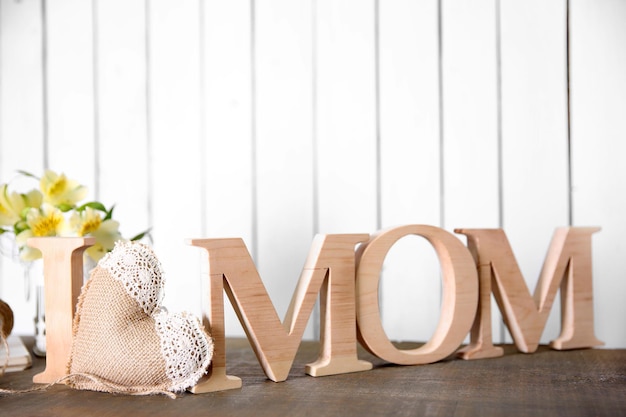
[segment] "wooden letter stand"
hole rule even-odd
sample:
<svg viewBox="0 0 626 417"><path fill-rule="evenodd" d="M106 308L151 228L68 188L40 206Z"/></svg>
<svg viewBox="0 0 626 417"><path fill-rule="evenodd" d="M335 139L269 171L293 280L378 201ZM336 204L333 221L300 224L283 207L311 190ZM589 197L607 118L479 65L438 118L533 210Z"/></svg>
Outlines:
<svg viewBox="0 0 626 417"><path fill-rule="evenodd" d="M46 367L43 373L36 374L33 378L33 383L51 383L56 381L67 374L66 366L71 351L73 319L77 302L83 282L83 251L96 242L94 237L37 237L28 239L27 244L32 247L39 249L43 254L46 330Z"/></svg>

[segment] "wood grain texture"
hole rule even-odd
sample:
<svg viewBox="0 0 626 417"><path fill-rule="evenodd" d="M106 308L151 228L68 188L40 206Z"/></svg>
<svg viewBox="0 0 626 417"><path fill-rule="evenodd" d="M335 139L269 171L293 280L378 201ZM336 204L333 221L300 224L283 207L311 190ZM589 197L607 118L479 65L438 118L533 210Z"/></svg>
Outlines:
<svg viewBox="0 0 626 417"><path fill-rule="evenodd" d="M8 417L30 415L67 417L93 415L108 417L124 415L143 416L244 416L273 417L279 415L301 416L340 415L348 417L369 416L375 417L392 415L401 417L418 415L441 416L503 416L520 417L542 415L566 415L570 417L610 417L623 415L626 410L626 350L607 350L597 349L556 352L543 345L532 355L517 353L512 345L503 346L505 354L502 358L480 361L463 361L450 358L440 363L421 366L391 366L359 349L359 357L374 363L374 369L368 372L320 378L307 377L303 371L304 364L317 355L318 344L304 341L297 354L287 382L277 384L267 380L246 339L227 339L230 365L229 372L242 376L243 389L197 395L182 394L175 400L162 396L136 397L73 390L66 386L56 386L44 392L0 397L2 415ZM35 358L33 368L27 371L6 375L0 379L0 388L21 389L31 388L32 375L44 368L43 360ZM404 349L416 348L420 345L406 343L397 346Z"/></svg>
<svg viewBox="0 0 626 417"><path fill-rule="evenodd" d="M17 175L17 170L23 170L40 175L44 166L44 138L45 132L44 119L44 76L43 72L41 2L16 2L9 0L0 0L0 90L0 182L10 182L15 189L24 189L29 190L37 185L36 180L21 178ZM15 332L34 334L33 320L35 308L34 289L30 288L31 296L25 296L24 269L22 264L0 255L0 297L11 305L15 315Z"/></svg>
<svg viewBox="0 0 626 417"><path fill-rule="evenodd" d="M568 225L568 191L567 73L566 26L566 2L548 2L534 1L500 1L501 97L501 145L502 221L500 226L505 230L515 252L528 287L534 288L540 275L542 259L545 255L554 228ZM556 334L560 326L558 309L560 300L556 298L554 311L549 316L541 343L549 343L549 334ZM511 343L512 339L505 333L506 339L497 341Z"/></svg>
<svg viewBox="0 0 626 417"><path fill-rule="evenodd" d="M256 202L254 192L255 187L254 178L253 153L254 145L251 139L253 130L252 88L251 17L252 2L245 0L227 1L211 0L202 2L201 51L202 114L203 180L200 192L203 194L201 220L203 230L191 236L224 237L241 237L249 246L252 252L256 251L254 209ZM245 337L244 333L231 306L225 305L225 330L230 336ZM201 280L201 273L205 273L208 266L204 262L197 276Z"/></svg>
<svg viewBox="0 0 626 417"><path fill-rule="evenodd" d="M378 2L378 63L380 166L380 229L406 224L423 224L440 225L440 165L438 43L437 1L394 0ZM439 264L435 252L424 238L410 236L397 242L386 256L380 281L381 317L385 331L391 340L428 340L434 332L440 313L441 287Z"/></svg>
<svg viewBox="0 0 626 417"><path fill-rule="evenodd" d="M501 229L462 229L457 231L468 236L468 245L481 274L481 301L485 300L492 291L518 349L523 352L534 352L538 346L556 296L557 290L561 288L561 334L549 344L555 349L575 349L604 345L595 336L593 306L591 247L591 236L600 228L589 227L558 228L555 232L538 281L532 296L522 276L506 236ZM471 345L461 353L465 359L497 355L490 341L483 340L488 336L489 303L482 303L476 320L482 323L474 325ZM481 352L483 343L486 352Z"/></svg>
<svg viewBox="0 0 626 417"><path fill-rule="evenodd" d="M268 378L277 382L283 381L287 378L317 297L321 291L322 332L322 347L318 359L307 366L307 373L313 376L322 376L340 373L364 371L371 369L370 364L356 359L356 326L354 288L355 265L354 260L354 249L357 243L367 241L368 235L316 235L284 320L280 319L246 247L241 239L196 239L188 241L191 245L206 249L209 261L209 272L204 284L208 289L205 302L205 317L213 336L216 354L213 359L213 366L219 370L215 375L216 382L211 375L194 388L194 392L205 392L209 390L237 388L233 378L225 375L226 358L224 324L224 290L227 295L241 323Z"/></svg>
<svg viewBox="0 0 626 417"><path fill-rule="evenodd" d="M622 156L626 151L626 70L626 49L623 44L626 37L626 2L610 0L595 1L585 0L572 0L570 9L571 85L572 216L574 225L597 224L603 229L594 243L594 274L601 278L595 288L599 301L596 306L596 323L599 336L610 346L616 346L619 340L626 341L626 327L623 322L626 312L623 296L626 292L626 281L623 277L626 266L622 240L626 230L626 222L623 215L626 210L626 195L625 190L626 168ZM613 48L617 43L621 47Z"/></svg>
<svg viewBox="0 0 626 417"><path fill-rule="evenodd" d="M269 291L282 299L283 282L301 263L303 250L314 233L364 233L400 224L430 224L447 228L502 227L509 232L527 282L532 287L552 228L567 224L566 209L573 225L598 225L604 228L594 247L595 275L602 278L595 287L597 335L611 347L626 346L626 329L616 317L625 317L622 238L626 232L623 164L626 62L623 45L626 8L621 0L573 0L569 2L425 0L279 2L239 0L226 1L28 1L0 0L0 182L11 181L17 168L39 173L45 164L83 182L107 204L115 203L124 236L152 225L155 246L168 272L167 307L200 311L198 277L206 268L182 242L188 237L243 237L267 279ZM383 271L381 298L384 327L400 340L427 340L440 307L438 271L434 252L422 261L421 248L399 242ZM2 258L0 292L16 310L16 332L32 335L33 301L25 301L21 267ZM569 43L569 107L570 137L566 139L566 56ZM227 308L225 321L230 335L243 336L234 313ZM504 341L500 321L494 308L494 339ZM292 231L297 244L279 248L279 244ZM559 326L553 314L548 321L548 331ZM405 316L424 316L414 327ZM422 285L429 286L428 295L415 296ZM570 169L571 184L563 183Z"/></svg>
<svg viewBox="0 0 626 417"><path fill-rule="evenodd" d="M76 306L83 282L83 251L95 243L95 238L91 237L57 238L29 238L27 244L42 251L44 278L46 331L46 367L45 371L32 377L34 383L51 383L67 374L67 362L71 351L73 322Z"/></svg>
<svg viewBox="0 0 626 417"><path fill-rule="evenodd" d="M289 0L255 1L253 19L255 81L253 94L255 98L254 130L254 179L256 186L256 209L254 222L258 246L252 249L258 261L256 265L260 273L265 278L265 285L278 313L282 318L289 307L289 300L294 287L285 283L294 282L300 271L312 238L315 233L313 211L314 185L313 118L311 107L313 94L312 7L310 2L294 2ZM306 329L306 338L314 339L313 319Z"/></svg>
<svg viewBox="0 0 626 417"><path fill-rule="evenodd" d="M483 227L499 227L501 214L499 208L501 197L499 188L498 121L498 71L497 64L496 1L481 0L470 3L462 0L451 0L439 2L440 38L441 115L442 185L440 202L442 217L440 221L442 227L450 231L460 227L473 227L479 224ZM492 331L498 341L502 338L499 313L494 310L495 325Z"/></svg>
<svg viewBox="0 0 626 417"><path fill-rule="evenodd" d="M459 347L470 329L478 302L478 281L474 262L470 254L456 237L442 229L431 226L419 225L407 225L381 231L365 245L359 247L357 255L356 296L357 316L360 342L372 353L393 363L411 365L430 363L443 359ZM409 235L417 235L426 238L435 249L441 264L443 287L441 317L432 337L425 346L415 350L407 351L396 349L385 333L380 318L379 291L379 278L384 258L391 247L401 238Z"/></svg>

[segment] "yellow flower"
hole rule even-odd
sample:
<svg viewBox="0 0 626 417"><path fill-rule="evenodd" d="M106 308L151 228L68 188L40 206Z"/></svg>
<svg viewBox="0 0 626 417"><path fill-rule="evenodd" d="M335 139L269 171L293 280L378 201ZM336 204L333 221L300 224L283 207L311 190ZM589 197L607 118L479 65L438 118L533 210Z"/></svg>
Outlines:
<svg viewBox="0 0 626 417"><path fill-rule="evenodd" d="M96 242L92 247L87 248L86 252L93 260L97 262L108 252L113 249L116 241L123 239L119 231L119 222L112 220L106 220L101 223L99 228L91 233L91 236L96 237Z"/></svg>
<svg viewBox="0 0 626 417"><path fill-rule="evenodd" d="M65 219L61 211L57 208L47 203L43 203L40 209L34 208L27 209L26 218L26 223L34 236L38 237L53 236L61 235L61 233L64 229L65 225Z"/></svg>
<svg viewBox="0 0 626 417"><path fill-rule="evenodd" d="M85 236L98 229L102 223L102 218L99 212L87 206L83 211L73 213L70 219L71 234L79 236Z"/></svg>
<svg viewBox="0 0 626 417"><path fill-rule="evenodd" d="M27 228L18 233L15 239L20 251L20 258L25 261L31 261L41 258L41 253L38 249L29 247L26 243L29 237L37 237L60 236L65 227L65 219L61 211L55 207L43 202L41 208L29 208L26 213L26 224Z"/></svg>
<svg viewBox="0 0 626 417"><path fill-rule="evenodd" d="M21 198L19 198L19 194L15 192L9 194L7 184L3 184L0 188L0 225L3 226L11 225L11 226L20 220L20 213L23 208L21 204Z"/></svg>
<svg viewBox="0 0 626 417"><path fill-rule="evenodd" d="M40 187L43 193L44 201L58 207L66 205L71 207L84 198L87 193L87 188L76 181L68 179L64 174L58 174L51 170L46 170L40 181Z"/></svg>
<svg viewBox="0 0 626 417"><path fill-rule="evenodd" d="M14 236L16 245L19 250L20 258L26 262L41 258L42 254L38 249L29 247L26 243L30 237L77 236L95 236L95 244L86 250L86 254L96 262L113 249L116 241L123 239L119 230L119 222L112 219L113 207L107 209L100 201L91 201L78 206L87 194L87 188L76 181L68 179L64 174L58 174L51 170L46 170L41 178L24 171L18 171L22 176L39 180L40 190L34 189L25 194L8 191L8 184L0 184L0 236ZM146 231L136 236L133 240L140 240L150 232Z"/></svg>
<svg viewBox="0 0 626 417"><path fill-rule="evenodd" d="M33 261L42 258L42 254L39 249L33 248L27 245L26 242L29 238L34 236L32 231L29 229L27 229L18 234L15 239L17 244L19 248L19 256L22 261Z"/></svg>
<svg viewBox="0 0 626 417"><path fill-rule="evenodd" d="M42 194L37 190L32 190L26 194L22 194L15 192L9 192L7 183L0 185L0 226L11 226L20 221L22 212L27 208L38 208L41 206L42 198Z"/></svg>
<svg viewBox="0 0 626 417"><path fill-rule="evenodd" d="M119 231L119 222L111 219L102 222L99 228L91 233L91 237L92 236L96 238L96 243L101 245L104 249L109 250L113 249L116 241L122 239L121 233Z"/></svg>
<svg viewBox="0 0 626 417"><path fill-rule="evenodd" d="M112 250L116 241L122 239L121 233L119 231L119 222L111 219L103 220L100 212L87 206L83 211L74 213L70 220L70 228L73 234L80 236L92 236L96 238L96 243L87 249L86 253L96 262L104 256L108 251Z"/></svg>
<svg viewBox="0 0 626 417"><path fill-rule="evenodd" d="M104 248L101 244L97 243L92 246L86 249L86 253L93 261L97 263L100 259L106 255L110 250Z"/></svg>

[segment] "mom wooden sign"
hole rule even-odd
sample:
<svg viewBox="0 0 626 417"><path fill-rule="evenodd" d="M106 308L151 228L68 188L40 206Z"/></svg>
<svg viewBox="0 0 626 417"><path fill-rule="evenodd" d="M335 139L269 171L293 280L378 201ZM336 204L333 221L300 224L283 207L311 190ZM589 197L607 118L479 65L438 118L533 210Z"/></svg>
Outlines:
<svg viewBox="0 0 626 417"><path fill-rule="evenodd" d="M204 249L208 255L209 272L203 283L207 294L204 310L205 325L210 328L215 347L211 370L191 391L197 393L239 388L242 380L226 374L223 291L227 294L266 375L273 381L284 381L287 377L318 294L321 301L320 353L316 361L306 366L306 373L314 377L370 370L373 365L357 358L357 340L371 353L389 362L404 365L428 364L441 360L457 350L470 331L470 344L457 353L463 360L502 356L502 349L492 344L490 298L493 293L518 350L530 353L536 350L557 291L561 287L562 333L550 346L559 350L591 347L603 344L594 335L591 256L591 235L600 228L582 227L558 228L553 236L534 295L529 292L504 232L500 229L460 229L455 231L467 237L467 247L455 236L440 228L424 225L407 225L381 231L374 235L358 234L318 235L314 239L284 321L280 321L246 246L241 239L191 239L188 244ZM435 248L441 267L443 283L443 296L439 323L431 339L420 348L408 350L397 349L386 336L380 318L378 295L380 274L386 254L399 239L409 235L423 236ZM81 279L82 250L94 243L88 238L33 238L30 243L43 252L46 291L47 347L46 371L34 377L34 382L51 382L65 374L65 365L71 346L71 321L77 298L76 283Z"/></svg>

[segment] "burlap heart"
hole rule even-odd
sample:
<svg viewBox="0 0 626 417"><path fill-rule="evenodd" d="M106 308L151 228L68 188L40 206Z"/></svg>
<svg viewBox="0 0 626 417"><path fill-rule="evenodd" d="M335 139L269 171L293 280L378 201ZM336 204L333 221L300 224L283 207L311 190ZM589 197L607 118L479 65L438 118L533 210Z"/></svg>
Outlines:
<svg viewBox="0 0 626 417"><path fill-rule="evenodd" d="M98 263L82 290L74 319L72 349L68 364L68 384L76 388L109 392L148 393L164 391L173 392L182 391L194 385L207 370L213 353L213 342L198 319L186 313L171 314L160 309L164 282L162 268L153 251L146 245L135 242L119 242L114 249Z"/></svg>

